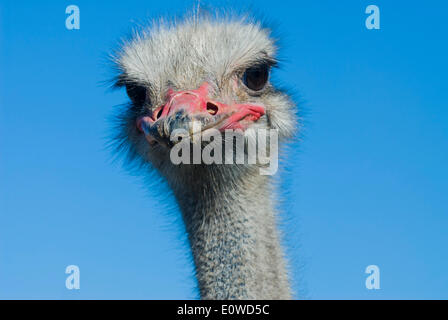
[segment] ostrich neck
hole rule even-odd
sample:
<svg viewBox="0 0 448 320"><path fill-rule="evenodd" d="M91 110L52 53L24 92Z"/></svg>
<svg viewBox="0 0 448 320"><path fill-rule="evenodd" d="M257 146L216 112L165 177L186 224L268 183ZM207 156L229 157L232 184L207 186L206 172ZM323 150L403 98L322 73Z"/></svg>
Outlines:
<svg viewBox="0 0 448 320"><path fill-rule="evenodd" d="M191 187L192 182L184 188L179 188L175 193L182 212L188 234L195 265L200 294L202 299L290 299L291 295L282 251L276 226L276 220L271 197L272 193L269 177L253 174L241 174L231 177L222 173L215 172L206 178L194 183L195 187Z"/></svg>

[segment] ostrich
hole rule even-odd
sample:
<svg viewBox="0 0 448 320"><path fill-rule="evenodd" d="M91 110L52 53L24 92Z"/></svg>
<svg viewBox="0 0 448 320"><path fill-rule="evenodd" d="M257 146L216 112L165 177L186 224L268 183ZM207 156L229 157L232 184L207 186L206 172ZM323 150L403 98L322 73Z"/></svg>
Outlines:
<svg viewBox="0 0 448 320"><path fill-rule="evenodd" d="M276 88L269 81L270 70L276 63L276 46L269 30L251 19L218 16L192 15L174 23L157 22L151 27L139 32L122 44L113 59L117 71L115 86L125 88L130 100L129 105L119 117L117 140L120 149L143 166L143 170L156 170L170 187L180 209L191 249L201 299L290 299L292 295L283 251L280 242L272 177L258 173L260 164L174 164L170 159L170 150L174 147L169 138L175 129L191 127L191 123L197 120L221 131L225 128L239 128L241 133L250 128L277 129L280 142L293 136L296 129L295 105L287 94Z"/></svg>

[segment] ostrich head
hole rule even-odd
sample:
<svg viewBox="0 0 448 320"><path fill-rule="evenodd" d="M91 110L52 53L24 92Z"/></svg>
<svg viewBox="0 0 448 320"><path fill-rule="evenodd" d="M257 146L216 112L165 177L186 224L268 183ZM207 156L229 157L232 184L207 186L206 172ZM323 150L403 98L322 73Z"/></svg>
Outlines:
<svg viewBox="0 0 448 320"><path fill-rule="evenodd" d="M295 113L291 101L287 95L276 89L270 81L271 70L276 64L276 47L268 29L264 29L259 24L243 19L215 19L204 17L195 17L176 24L166 25L160 24L138 34L130 41L125 43L115 59L119 72L116 85L125 87L130 100L130 106L121 119L122 129L120 137L133 155L150 164L171 181L190 183L193 170L197 179L200 173L195 166L173 165L170 160L171 136L176 129L183 129L192 133L192 122L202 123L202 130L213 128L223 131L227 129L239 129L243 131L252 128L278 129L278 135L280 139L291 136L295 128ZM226 170L232 170L232 166L226 166ZM200 170L208 170L202 166Z"/></svg>
<svg viewBox="0 0 448 320"><path fill-rule="evenodd" d="M276 47L269 31L258 24L244 19L235 20L204 17L193 17L182 22L168 25L160 24L140 33L124 44L115 59L119 74L115 85L125 87L130 100L129 106L120 118L120 146L127 149L132 158L136 158L158 170L172 188L183 215L194 259L198 281L202 298L283 298L290 298L290 291L279 241L275 227L275 211L271 199L270 177L259 175L260 163L220 164L174 164L170 156L172 150L178 146L171 138L176 130L182 129L190 135L195 135L194 123L201 123L199 134L211 129L220 132L238 128L245 138L250 129L275 129L280 140L290 137L294 133L296 121L294 107L289 97L270 82L270 73L276 62Z"/></svg>

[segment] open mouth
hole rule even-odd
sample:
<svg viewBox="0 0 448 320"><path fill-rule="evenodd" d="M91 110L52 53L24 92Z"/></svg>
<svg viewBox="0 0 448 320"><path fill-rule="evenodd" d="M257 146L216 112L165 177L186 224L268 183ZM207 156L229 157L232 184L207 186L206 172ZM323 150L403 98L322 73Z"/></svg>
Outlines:
<svg viewBox="0 0 448 320"><path fill-rule="evenodd" d="M137 126L140 131L144 133L147 140L151 145L160 144L169 147L171 147L183 139L187 138L193 141L199 136L207 136L209 133L218 131L222 133L228 130L237 130L244 131L254 122L264 115L264 108L257 106L249 106L241 110L237 110L231 113L222 113L211 116L210 114L198 114L192 115L183 110L179 110L174 114L162 117L156 120L149 116L140 117L137 121Z"/></svg>
<svg viewBox="0 0 448 320"><path fill-rule="evenodd" d="M159 143L168 147L172 146L183 138L194 138L197 134L202 134L213 129L223 132L227 130L239 130L243 131L265 114L265 107L254 104L232 104L230 105L214 101L208 98L208 93L209 85L206 83L197 90L176 92L172 91L169 92L166 104L157 108L150 114L139 117L136 124L139 131L145 134L147 141L152 145Z"/></svg>

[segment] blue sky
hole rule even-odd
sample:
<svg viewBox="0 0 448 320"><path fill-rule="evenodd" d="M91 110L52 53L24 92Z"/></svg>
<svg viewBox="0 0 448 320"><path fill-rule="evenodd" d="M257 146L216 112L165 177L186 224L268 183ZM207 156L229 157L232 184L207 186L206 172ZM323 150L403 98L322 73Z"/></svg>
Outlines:
<svg viewBox="0 0 448 320"><path fill-rule="evenodd" d="M285 198L283 230L295 288L302 299L448 299L448 168L448 51L446 14L448 7L445 1L430 1L417 5L407 1L304 1L288 2L259 0L245 5L272 22L280 39L282 66L274 75L275 80L295 92L305 113L303 140L290 151L281 192ZM106 61L107 55L134 26L161 15L177 15L194 6L192 1L6 1L0 3L0 298L113 299L189 299L197 297L188 247L174 202L168 197L150 198L141 180L112 161L112 155L105 147L110 129L109 119L118 105L127 101L123 91L111 92L101 83L112 75ZM79 5L81 13L81 29L70 31L65 28L65 7L71 4ZM381 9L381 30L366 30L364 10L371 3ZM365 268L373 263L381 269L381 290L365 289ZM81 269L81 290L67 290L65 268L73 263ZM240 1L202 1L212 6L241 9Z"/></svg>

